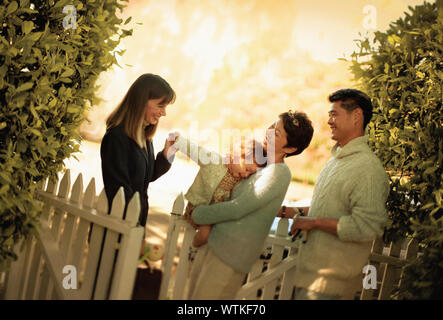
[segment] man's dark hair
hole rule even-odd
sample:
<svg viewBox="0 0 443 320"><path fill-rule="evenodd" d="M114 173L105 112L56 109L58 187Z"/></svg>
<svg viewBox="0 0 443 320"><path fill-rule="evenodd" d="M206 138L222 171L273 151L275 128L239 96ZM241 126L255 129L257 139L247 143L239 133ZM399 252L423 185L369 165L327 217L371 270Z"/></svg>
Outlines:
<svg viewBox="0 0 443 320"><path fill-rule="evenodd" d="M349 112L353 111L358 107L362 109L364 117L363 130L365 130L366 126L372 118L372 112L373 108L371 100L368 95L356 89L341 89L331 94L328 98L331 103L341 101L341 106Z"/></svg>
<svg viewBox="0 0 443 320"><path fill-rule="evenodd" d="M283 122L284 128L287 134L287 145L284 147L294 147L298 149L294 152L286 155L288 157L302 153L309 145L312 139L313 134L314 130L311 121L305 113L300 111L295 111L293 112L286 112L279 115Z"/></svg>

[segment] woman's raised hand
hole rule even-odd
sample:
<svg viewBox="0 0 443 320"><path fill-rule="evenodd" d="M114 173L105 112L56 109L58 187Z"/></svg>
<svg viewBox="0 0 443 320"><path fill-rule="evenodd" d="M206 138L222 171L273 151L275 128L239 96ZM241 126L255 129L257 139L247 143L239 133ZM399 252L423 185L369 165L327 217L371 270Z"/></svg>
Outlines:
<svg viewBox="0 0 443 320"><path fill-rule="evenodd" d="M168 138L166 139L164 148L163 153L165 157L165 158L169 160L177 151L179 149L174 148L173 145L177 139L180 135L180 133L176 131L168 134Z"/></svg>

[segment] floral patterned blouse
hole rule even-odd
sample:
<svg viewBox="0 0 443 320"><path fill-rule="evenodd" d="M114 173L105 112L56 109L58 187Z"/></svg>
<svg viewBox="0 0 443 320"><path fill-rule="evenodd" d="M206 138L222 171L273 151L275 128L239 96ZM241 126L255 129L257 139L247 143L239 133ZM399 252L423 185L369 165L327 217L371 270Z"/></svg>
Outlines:
<svg viewBox="0 0 443 320"><path fill-rule="evenodd" d="M213 194L212 200L211 200L210 204L227 201L230 200L232 191L235 187L243 178L236 178L228 171L217 186ZM195 207L188 200L188 204L185 211L185 217L190 214Z"/></svg>

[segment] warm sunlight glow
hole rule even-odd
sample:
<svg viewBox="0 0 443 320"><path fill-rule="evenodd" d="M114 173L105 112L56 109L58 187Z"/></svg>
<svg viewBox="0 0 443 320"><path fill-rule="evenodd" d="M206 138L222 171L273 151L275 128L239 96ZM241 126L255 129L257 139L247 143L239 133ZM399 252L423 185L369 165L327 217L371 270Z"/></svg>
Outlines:
<svg viewBox="0 0 443 320"><path fill-rule="evenodd" d="M98 96L104 101L93 107L89 115L90 123L85 123L81 129L85 138L99 143L105 132L105 119L121 100L133 81L143 73L155 73L166 79L176 91L177 97L175 104L167 107L167 117L161 118L158 132L154 139L155 151L162 150L168 130L179 130L189 138L195 126L194 141L220 152L226 151L226 142L222 138L222 130L264 130L283 112L292 109L304 110L313 121L315 133L310 146L301 156L291 157L287 162L294 176L305 181L313 182L330 155L330 148L333 144L327 124L328 95L339 88L355 86L347 62L337 60L348 56L356 49L355 40L378 29L383 30L406 10L409 5L418 5L422 0L374 0L336 1L280 0L272 1L250 0L235 1L165 0L160 1L132 0L122 14L123 19L133 17L127 28L133 28L133 35L124 39L117 50L127 50L122 57L117 54L118 66L100 76ZM171 203L162 200L176 197L179 192L186 191L198 169L194 164L179 158L169 173L154 183L149 192L159 192L149 200L170 210ZM80 154L81 168L74 159L68 161L70 167L79 172L90 172L89 176L96 176L97 192L101 191L101 168L98 150L94 159L84 159ZM298 200L303 198L297 191L289 197Z"/></svg>

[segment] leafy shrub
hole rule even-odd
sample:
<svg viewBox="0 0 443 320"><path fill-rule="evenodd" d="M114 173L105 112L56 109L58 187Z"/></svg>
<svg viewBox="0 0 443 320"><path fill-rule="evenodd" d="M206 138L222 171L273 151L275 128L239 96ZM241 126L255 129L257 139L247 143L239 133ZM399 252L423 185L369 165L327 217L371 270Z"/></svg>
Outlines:
<svg viewBox="0 0 443 320"><path fill-rule="evenodd" d="M0 270L5 268L9 262L17 258L13 246L36 229L38 225L38 217L41 210L34 198L37 182L48 177L54 180L58 172L63 169L63 161L79 149L80 138L77 129L85 118L85 111L97 101L95 83L100 73L106 70L117 62L115 52L122 55L123 51L113 52L123 37L131 35L132 31L122 29L122 20L115 14L126 6L116 0L40 0L26 0L16 1L4 0L0 5ZM72 12L63 12L65 5L73 5L76 9L76 26L72 17Z"/></svg>
<svg viewBox="0 0 443 320"><path fill-rule="evenodd" d="M375 112L372 124L369 126L370 144L381 159L390 176L391 189L387 204L393 222L385 231L385 240L390 241L406 236L414 237L420 242L423 255L406 268L401 286L395 295L396 298L423 299L442 297L443 277L443 215L442 204L443 116L442 109L443 87L443 1L438 0L434 3L429 3L409 8L404 17L392 23L386 32L375 32L373 42L366 38L358 41L360 51L352 54L352 70L362 89L373 98L375 105Z"/></svg>

